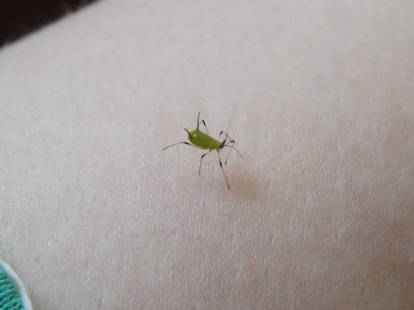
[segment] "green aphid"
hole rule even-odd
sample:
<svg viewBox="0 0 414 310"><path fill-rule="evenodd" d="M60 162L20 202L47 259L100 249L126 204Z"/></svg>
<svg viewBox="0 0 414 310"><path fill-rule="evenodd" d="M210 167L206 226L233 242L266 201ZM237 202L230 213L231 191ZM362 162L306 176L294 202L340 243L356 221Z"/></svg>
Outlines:
<svg viewBox="0 0 414 310"><path fill-rule="evenodd" d="M183 144L202 149L209 150L201 156L199 168L199 174L201 173L201 169L202 161L205 156L211 152L215 150L217 151L218 159L219 164L224 176L228 188L230 191L230 188L227 177L224 171L221 159L220 152L223 148L227 147L231 149L224 163L226 165L233 149L238 152L241 157L244 158L241 154L234 146L235 140L231 138L228 134L223 131L220 131L219 136L225 134L224 140L220 142L209 135L205 120L199 121L200 113L198 113L197 120L197 127L195 130L191 131L185 128L184 129L187 133L189 142L184 141L172 144L172 145L167 146L162 150L165 150L170 147L180 144ZM199 129L200 123L204 125L206 133Z"/></svg>

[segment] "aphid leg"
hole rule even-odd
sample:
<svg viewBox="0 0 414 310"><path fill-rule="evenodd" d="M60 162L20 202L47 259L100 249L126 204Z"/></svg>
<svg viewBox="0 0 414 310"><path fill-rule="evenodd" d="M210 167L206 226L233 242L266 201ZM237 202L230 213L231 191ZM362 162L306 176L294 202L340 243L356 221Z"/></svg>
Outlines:
<svg viewBox="0 0 414 310"><path fill-rule="evenodd" d="M228 137L229 138L232 140L234 139L232 138L228 135L229 134L224 131L222 129L219 134L220 135L225 134L226 138Z"/></svg>
<svg viewBox="0 0 414 310"><path fill-rule="evenodd" d="M211 150L206 153L202 155L201 154L199 169L199 176L201 174L201 170L202 162L203 158L213 150Z"/></svg>
<svg viewBox="0 0 414 310"><path fill-rule="evenodd" d="M231 148L224 163L224 165L226 165L230 157L231 153L233 149ZM235 144L235 140L232 140L228 142L228 146L233 146Z"/></svg>
<svg viewBox="0 0 414 310"><path fill-rule="evenodd" d="M225 133L223 134L227 135L225 136L231 139L232 140L234 139L232 138L231 138L227 132L223 131L221 131L221 134Z"/></svg>
<svg viewBox="0 0 414 310"><path fill-rule="evenodd" d="M224 147L228 147L235 150L246 163L247 163L247 161L238 149L232 145L228 144L225 144Z"/></svg>
<svg viewBox="0 0 414 310"><path fill-rule="evenodd" d="M187 142L177 142L179 143L175 143L171 145L167 146L163 148L163 151L166 150L166 149L179 144L184 144L194 147L194 146Z"/></svg>
<svg viewBox="0 0 414 310"><path fill-rule="evenodd" d="M206 130L207 134L209 134L208 131L206 124L207 123L203 120L200 122L200 112L198 112L197 121L197 130L199 129L200 123L204 125L204 126Z"/></svg>
<svg viewBox="0 0 414 310"><path fill-rule="evenodd" d="M198 112L197 119L197 129L199 129L200 120L199 122L200 115L200 112Z"/></svg>
<svg viewBox="0 0 414 310"><path fill-rule="evenodd" d="M201 122L204 126L206 130L206 133L209 134L206 124L206 123L203 119Z"/></svg>
<svg viewBox="0 0 414 310"><path fill-rule="evenodd" d="M222 134L225 134L225 138L222 142L223 146L227 141L227 137L228 138L232 141L229 142L232 143L230 142L235 140L229 136L228 133L227 133L222 130L221 130L219 134L220 137Z"/></svg>
<svg viewBox="0 0 414 310"><path fill-rule="evenodd" d="M225 174L223 166L221 161L221 157L218 149L217 151L219 164L224 176L226 184L228 188L229 191L230 189L230 188L226 174Z"/></svg>

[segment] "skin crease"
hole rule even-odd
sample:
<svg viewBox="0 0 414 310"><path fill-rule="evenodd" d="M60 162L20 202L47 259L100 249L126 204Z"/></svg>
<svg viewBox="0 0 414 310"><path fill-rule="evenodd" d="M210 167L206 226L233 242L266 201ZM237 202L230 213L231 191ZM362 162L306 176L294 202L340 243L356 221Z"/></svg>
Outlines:
<svg viewBox="0 0 414 310"><path fill-rule="evenodd" d="M35 309L300 309L413 309L414 257L414 86L413 1L394 2L377 0L336 2L323 0L294 2L290 1L110 1L101 1L0 51L0 256L11 265L27 287ZM209 134L220 142L220 129L229 133L248 163L233 153L225 168L231 189L227 189L216 155L206 156L199 176L200 156L207 151L182 145L163 153L162 148L170 143L188 140L183 127L194 130L197 112L206 120ZM221 151L224 160L229 149Z"/></svg>

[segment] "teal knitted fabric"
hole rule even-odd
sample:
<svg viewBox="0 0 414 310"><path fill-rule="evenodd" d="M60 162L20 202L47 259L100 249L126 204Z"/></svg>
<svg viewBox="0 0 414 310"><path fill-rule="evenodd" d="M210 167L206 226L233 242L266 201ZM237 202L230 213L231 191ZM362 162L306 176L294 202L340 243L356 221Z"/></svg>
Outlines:
<svg viewBox="0 0 414 310"><path fill-rule="evenodd" d="M0 264L0 310L23 310L24 308L22 300L18 290L15 286L2 266Z"/></svg>

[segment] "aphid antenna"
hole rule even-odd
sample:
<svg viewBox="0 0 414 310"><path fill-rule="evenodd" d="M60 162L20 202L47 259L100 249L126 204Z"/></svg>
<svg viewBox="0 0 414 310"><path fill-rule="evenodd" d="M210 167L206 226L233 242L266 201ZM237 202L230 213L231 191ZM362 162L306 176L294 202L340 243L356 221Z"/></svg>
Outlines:
<svg viewBox="0 0 414 310"><path fill-rule="evenodd" d="M189 130L185 128L183 128L187 133L191 138L192 136Z"/></svg>

